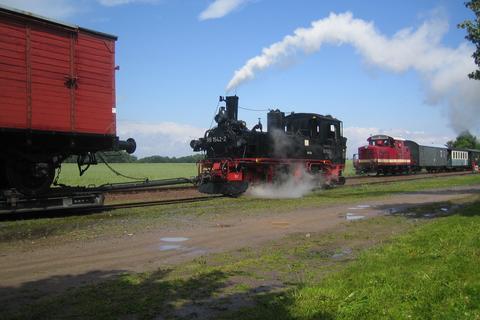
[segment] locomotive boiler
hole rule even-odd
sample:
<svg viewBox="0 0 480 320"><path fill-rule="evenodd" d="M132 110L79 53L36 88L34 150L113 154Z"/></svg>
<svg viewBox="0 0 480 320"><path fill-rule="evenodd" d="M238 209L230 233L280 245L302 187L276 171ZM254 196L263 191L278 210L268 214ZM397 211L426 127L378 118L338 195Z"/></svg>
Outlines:
<svg viewBox="0 0 480 320"><path fill-rule="evenodd" d="M346 139L343 135L342 122L329 115L325 116L312 113L293 113L286 115L278 109L269 111L267 115L267 128L265 132L261 122L249 129L244 121L238 119L238 108L239 98L235 96L220 97L220 101L225 103L225 107L221 107L215 118L217 126L206 131L204 137L191 141L190 145L195 152L205 152L205 159L199 162L197 182L201 192L211 194L238 195L246 191L249 185L263 183L280 183L287 178L292 177L300 181L306 175L314 177L319 184L326 185L344 184L345 180L342 174L345 165Z"/></svg>

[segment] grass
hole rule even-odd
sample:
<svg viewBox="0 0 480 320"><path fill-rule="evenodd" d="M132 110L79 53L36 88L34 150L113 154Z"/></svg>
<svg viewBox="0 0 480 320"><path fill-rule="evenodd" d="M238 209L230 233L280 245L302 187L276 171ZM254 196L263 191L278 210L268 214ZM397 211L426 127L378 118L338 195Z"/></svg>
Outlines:
<svg viewBox="0 0 480 320"><path fill-rule="evenodd" d="M116 170L123 174L134 178L143 179L147 178L151 180L158 179L165 179L181 177L191 177L197 175L197 169L195 163L133 163L116 163L110 165ZM76 164L67 163L62 165L62 169L60 175L59 183L73 186L82 185L80 186L96 185L96 186L107 183L128 182L132 180L117 175L111 171L103 164L96 165L89 168L83 176L79 177L78 169Z"/></svg>
<svg viewBox="0 0 480 320"><path fill-rule="evenodd" d="M168 267L150 273L128 274L94 285L86 286L53 295L49 295L29 290L29 283L22 288L12 289L29 302L22 306L22 299L4 305L3 318L90 318L107 319L130 318L149 319L160 315L165 318L284 319L480 319L480 234L480 199L476 198L475 202L459 207L454 215L435 219L411 219L402 215L383 217L345 224L341 227L328 233L306 235L297 234L257 249L247 248L233 252L200 257L191 262L174 268ZM426 207L425 212L442 211L438 208ZM52 282L60 285L65 279L54 278ZM416 215L421 218L422 210L416 210ZM99 273L99 279L109 276Z"/></svg>
<svg viewBox="0 0 480 320"><path fill-rule="evenodd" d="M343 270L318 283L308 283L289 292L285 295L269 297L269 301L252 309L241 311L242 319L334 319L480 319L480 236L478 232L480 225L480 202L476 202L453 216L437 220L396 239L390 244L378 247L361 254L359 259ZM239 313L231 318L241 318Z"/></svg>
<svg viewBox="0 0 480 320"><path fill-rule="evenodd" d="M179 226L179 216L191 223L207 223L217 215L265 215L273 212L277 215L301 208L310 208L318 206L344 204L383 198L393 194L447 187L474 185L480 183L480 175L435 178L411 181L340 188L318 191L299 199L258 199L246 196L235 199L229 198L220 198L206 202L201 202L178 205L169 205L141 208L123 209L84 216L78 215L37 219L32 219L0 222L0 250L17 249L16 245L12 246L11 242L18 242L17 245L26 244L30 247L33 240L38 246L43 241L50 241L52 237L59 241L74 241L78 239L84 239L108 236L121 236L125 234L141 232L158 227L173 226Z"/></svg>
<svg viewBox="0 0 480 320"><path fill-rule="evenodd" d="M349 176L354 176L355 174L355 169L353 165L353 160L346 160L345 165L345 169L343 173L343 175L348 177Z"/></svg>

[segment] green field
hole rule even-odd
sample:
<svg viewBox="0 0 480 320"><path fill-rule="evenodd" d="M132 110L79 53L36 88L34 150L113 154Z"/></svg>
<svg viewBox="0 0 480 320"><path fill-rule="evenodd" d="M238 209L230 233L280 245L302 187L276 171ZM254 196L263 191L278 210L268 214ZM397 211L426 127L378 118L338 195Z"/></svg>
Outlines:
<svg viewBox="0 0 480 320"><path fill-rule="evenodd" d="M109 165L119 172L127 176L140 179L141 180L147 178L151 180L156 179L164 179L181 177L185 177L189 178L197 175L196 163L157 163L159 164L149 163L145 164L141 163L115 163ZM128 182L132 180L117 175L109 169L106 165L102 164L91 166L85 174L80 177L76 164L67 163L62 165L59 182L60 183L72 186L82 186L93 185L97 186L102 184L118 182Z"/></svg>
<svg viewBox="0 0 480 320"><path fill-rule="evenodd" d="M151 180L158 179L165 179L181 177L185 177L189 178L197 175L197 168L195 163L112 163L111 166L120 173L135 178L143 179L147 178ZM128 182L132 180L117 175L113 172L104 164L92 165L85 174L80 177L76 164L68 163L64 163L62 167L60 175L59 183L72 186L96 186L107 183ZM346 161L345 176L350 176L354 175L352 160Z"/></svg>

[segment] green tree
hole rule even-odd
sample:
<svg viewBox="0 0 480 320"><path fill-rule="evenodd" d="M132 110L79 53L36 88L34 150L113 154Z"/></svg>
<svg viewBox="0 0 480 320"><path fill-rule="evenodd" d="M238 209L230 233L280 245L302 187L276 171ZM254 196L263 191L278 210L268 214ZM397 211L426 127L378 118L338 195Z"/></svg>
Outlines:
<svg viewBox="0 0 480 320"><path fill-rule="evenodd" d="M465 3L466 7L472 10L476 17L473 21L471 20L466 20L458 25L459 28L466 29L467 33L465 38L470 41L476 46L476 50L472 56L479 69L474 71L469 74L469 78L473 79L480 80L480 0L473 0Z"/></svg>
<svg viewBox="0 0 480 320"><path fill-rule="evenodd" d="M477 138L473 135L467 130L459 135L456 139L457 140L448 141L446 145L447 147L451 148L472 149L480 149L480 143Z"/></svg>

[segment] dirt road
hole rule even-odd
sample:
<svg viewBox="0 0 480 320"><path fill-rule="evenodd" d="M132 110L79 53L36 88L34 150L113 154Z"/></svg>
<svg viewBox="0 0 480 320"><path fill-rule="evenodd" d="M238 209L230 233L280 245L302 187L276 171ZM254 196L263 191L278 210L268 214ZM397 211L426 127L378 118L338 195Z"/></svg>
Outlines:
<svg viewBox="0 0 480 320"><path fill-rule="evenodd" d="M106 272L110 275L128 271L138 272L156 269L171 264L180 263L208 253L219 252L250 246L258 246L267 241L277 239L289 234L301 232L306 233L323 231L353 220L387 214L405 208L422 204L441 202L457 199L480 193L480 186L473 186L430 191L424 191L407 194L394 195L383 200L367 201L355 204L330 206L279 214L273 212L257 217L253 216L230 218L219 217L208 226L202 225L187 228L177 227L162 228L142 234L133 234L118 238L95 240L66 244L59 243L30 252L12 252L0 254L0 289L19 287L33 281L40 283L44 278L54 282L56 277L61 277L64 286L79 285L77 274L92 275L91 279L87 276L82 278L82 284L98 278L99 273ZM72 281L64 281L70 277Z"/></svg>

